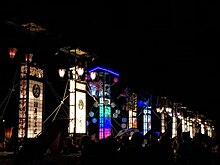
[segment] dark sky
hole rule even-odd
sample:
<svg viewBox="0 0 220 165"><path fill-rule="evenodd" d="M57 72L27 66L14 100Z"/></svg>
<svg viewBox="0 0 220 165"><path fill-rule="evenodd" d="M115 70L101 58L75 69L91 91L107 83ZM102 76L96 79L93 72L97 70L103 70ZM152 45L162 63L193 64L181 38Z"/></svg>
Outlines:
<svg viewBox="0 0 220 165"><path fill-rule="evenodd" d="M219 82L220 69L219 50L217 48L219 44L219 31L217 2L201 0L199 1L160 1L159 0L141 3L135 3L115 4L107 2L89 2L81 1L57 3L22 3L20 1L15 4L6 5L1 11L2 22L7 22L7 20L12 20L18 24L29 20L41 25L47 29L46 33L41 35L31 36L36 41L32 43L32 47L48 47L48 49L55 49L60 46L71 45L78 45L96 54L99 58L97 63L110 67L121 74L121 80L123 84L127 84L133 88L141 88L153 91L157 94L171 97L191 105L201 112L206 112L212 116L216 121L219 108L220 97L218 95L220 91ZM20 34L20 29L10 26L11 30L9 30L7 35L1 32L1 44L7 44L11 41L20 46L25 46L27 39ZM15 30L19 41L18 43L11 32Z"/></svg>

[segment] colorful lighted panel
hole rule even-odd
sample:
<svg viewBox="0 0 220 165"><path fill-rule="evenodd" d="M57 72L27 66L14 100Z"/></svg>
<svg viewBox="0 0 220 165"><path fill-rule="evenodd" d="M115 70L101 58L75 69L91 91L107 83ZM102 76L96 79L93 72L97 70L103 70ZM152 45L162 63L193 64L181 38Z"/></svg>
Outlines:
<svg viewBox="0 0 220 165"><path fill-rule="evenodd" d="M151 131L151 107L149 106L150 107L145 107L143 111L143 132L144 136L150 129Z"/></svg>
<svg viewBox="0 0 220 165"><path fill-rule="evenodd" d="M143 132L144 136L150 129L151 131L151 113L152 109L150 100L152 99L148 99L148 100L144 102L140 100L138 100L138 107L141 107L143 116Z"/></svg>
<svg viewBox="0 0 220 165"><path fill-rule="evenodd" d="M42 130L42 122L43 100L43 82L41 82L43 77L43 70L34 66L28 66L27 64L23 64L22 66L21 64L20 83L20 91L19 108L18 119L18 138L24 138L25 136L28 138L33 138L37 136Z"/></svg>
<svg viewBox="0 0 220 165"><path fill-rule="evenodd" d="M110 99L105 99L105 101L103 101L103 97L100 97L99 102L100 102L99 111L99 139L105 138L111 135L111 114Z"/></svg>
<svg viewBox="0 0 220 165"><path fill-rule="evenodd" d="M127 104L128 111L129 115L129 125L128 123L129 128L137 128L137 94L133 93L132 94L132 95L130 99Z"/></svg>
<svg viewBox="0 0 220 165"><path fill-rule="evenodd" d="M118 77L119 77L119 74L108 69L100 67L97 67L89 71L89 73L94 72L100 72L102 75L103 76L101 81L90 83L91 91L92 95L97 96L98 96L99 100L99 139L105 138L111 135L111 124L112 126L111 117L111 105L110 107L111 100L110 98L106 98L106 96L110 96L110 87L111 85L106 82L106 77L112 75ZM104 89L102 89L107 87L107 86L109 87L108 90Z"/></svg>
<svg viewBox="0 0 220 165"><path fill-rule="evenodd" d="M80 82L76 82L76 94L75 91L75 80L70 80L70 95L69 100L70 104L69 119L70 117L69 129L69 133L86 133L86 92L85 94L86 88L86 84ZM75 111L76 113L76 122L75 119ZM75 105L76 105L76 109L75 110ZM75 127L76 124L76 129ZM75 97L76 95L76 99ZM76 100L76 104L75 103Z"/></svg>

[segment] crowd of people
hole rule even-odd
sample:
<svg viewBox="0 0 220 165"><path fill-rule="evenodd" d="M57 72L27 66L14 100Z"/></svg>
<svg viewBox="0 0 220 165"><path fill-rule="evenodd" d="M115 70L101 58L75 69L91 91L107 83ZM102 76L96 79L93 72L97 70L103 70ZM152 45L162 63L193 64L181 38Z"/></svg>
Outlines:
<svg viewBox="0 0 220 165"><path fill-rule="evenodd" d="M159 136L153 131L149 131L148 133L144 135L139 132L134 132L132 136L129 134L125 134L116 138L112 136L102 139L98 140L97 136L94 134L90 136L86 135L82 136L78 145L75 145L73 141L69 141L67 146L66 144L62 151L65 155L71 152L81 152L79 159L79 165L96 164L96 165L103 164L134 164L146 164L150 163L157 164L180 165L204 165L220 165L220 151L219 140L217 136L213 138L210 137L205 134L196 133L196 135L191 139L189 132L183 132L180 137L171 138L168 134L164 133ZM68 149L69 146L72 149Z"/></svg>

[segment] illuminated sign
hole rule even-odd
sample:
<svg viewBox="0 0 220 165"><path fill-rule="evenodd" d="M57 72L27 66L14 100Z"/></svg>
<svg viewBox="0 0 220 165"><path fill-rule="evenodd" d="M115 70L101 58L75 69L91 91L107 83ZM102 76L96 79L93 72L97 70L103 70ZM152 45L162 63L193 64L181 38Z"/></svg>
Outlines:
<svg viewBox="0 0 220 165"><path fill-rule="evenodd" d="M77 102L76 107L76 133L86 133L86 94L82 92L78 92L77 90L76 94L77 98L76 96L76 104Z"/></svg>
<svg viewBox="0 0 220 165"><path fill-rule="evenodd" d="M31 77L39 79L39 80L43 78L43 70L38 68L34 66L29 66L29 73L27 64L25 64L21 66L20 81L20 92L19 109L18 118L19 116L18 123L18 138L24 138L25 136L28 138L33 138L37 136L42 130L42 121L43 101L43 82L42 82L35 80L31 80L26 77L28 73L31 79Z"/></svg>
<svg viewBox="0 0 220 165"><path fill-rule="evenodd" d="M99 137L100 139L105 138L111 135L111 114L110 99L105 98L105 100L103 103L103 97L100 97L99 102L100 102L99 111Z"/></svg>
<svg viewBox="0 0 220 165"><path fill-rule="evenodd" d="M28 115L28 138L33 138L42 131L42 119L43 101L43 83L38 81L30 80L29 83L29 95L28 108L29 106Z"/></svg>
<svg viewBox="0 0 220 165"><path fill-rule="evenodd" d="M129 115L129 128L137 128L137 104L138 106L137 102L138 104L137 98L137 94L133 93L130 99L127 104L127 108Z"/></svg>
<svg viewBox="0 0 220 165"><path fill-rule="evenodd" d="M37 78L43 78L43 70L34 66L29 66L30 70L29 68L29 75ZM21 72L20 77L22 78L26 78L28 71L28 65L26 64L24 65L22 65L21 68Z"/></svg>
<svg viewBox="0 0 220 165"><path fill-rule="evenodd" d="M70 106L69 119L70 117L69 129L69 133L86 133L86 92L85 94L86 89L86 85L83 83L77 82L75 85L75 81L74 80L70 80L70 97L69 102ZM74 92L75 86L76 85L76 93ZM76 117L75 115L76 112ZM75 102L76 100L76 104Z"/></svg>

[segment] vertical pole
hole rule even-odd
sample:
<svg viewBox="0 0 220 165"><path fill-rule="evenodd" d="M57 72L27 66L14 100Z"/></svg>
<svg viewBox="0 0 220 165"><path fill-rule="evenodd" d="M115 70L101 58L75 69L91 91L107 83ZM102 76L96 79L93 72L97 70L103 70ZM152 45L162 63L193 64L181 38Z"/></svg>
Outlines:
<svg viewBox="0 0 220 165"><path fill-rule="evenodd" d="M177 118L176 114L177 108L177 106L174 102L174 105L172 109L172 138L176 137L177 135Z"/></svg>
<svg viewBox="0 0 220 165"><path fill-rule="evenodd" d="M28 118L29 104L29 76L30 72L29 57L29 52L28 52L26 64L27 65L27 69L26 78L27 84L26 93L27 91L26 97L27 95L26 104L26 113L25 128L25 133L24 140L26 141L28 137Z"/></svg>
<svg viewBox="0 0 220 165"><path fill-rule="evenodd" d="M102 86L103 90L103 115L104 121L103 134L103 138L105 138L106 123L106 111L105 113L106 108L106 104L105 89L106 79L106 75L104 71L103 73L103 88Z"/></svg>
<svg viewBox="0 0 220 165"><path fill-rule="evenodd" d="M161 133L164 133L165 131L165 114L164 110L162 110L161 115Z"/></svg>
<svg viewBox="0 0 220 165"><path fill-rule="evenodd" d="M77 120L76 111L76 77L77 79L76 74L77 74L76 71L76 53L77 49L75 46L75 52L74 56L75 54L74 61L74 73L75 71L74 75L73 80L74 78L74 97L75 95L74 100L74 143L76 140L76 118Z"/></svg>

